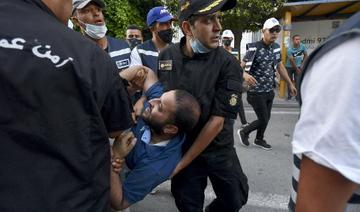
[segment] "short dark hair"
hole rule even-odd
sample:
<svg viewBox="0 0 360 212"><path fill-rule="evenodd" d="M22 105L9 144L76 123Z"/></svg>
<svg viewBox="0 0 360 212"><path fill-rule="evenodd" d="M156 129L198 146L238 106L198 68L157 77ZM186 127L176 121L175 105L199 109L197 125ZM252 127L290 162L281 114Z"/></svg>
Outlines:
<svg viewBox="0 0 360 212"><path fill-rule="evenodd" d="M131 29L132 30L140 30L141 31L140 27L139 27L136 25L129 25L127 28L127 30Z"/></svg>
<svg viewBox="0 0 360 212"><path fill-rule="evenodd" d="M292 36L292 40L293 39L296 37L300 37L300 35L298 34L296 34Z"/></svg>
<svg viewBox="0 0 360 212"><path fill-rule="evenodd" d="M190 25L194 26L195 22L199 17L199 15L192 15L187 19L185 20L187 21L191 24Z"/></svg>
<svg viewBox="0 0 360 212"><path fill-rule="evenodd" d="M196 125L199 119L201 112L200 106L198 102L195 97L188 92L184 90L175 90L175 95L176 105L174 119L174 125L178 126L179 132L188 132L192 130Z"/></svg>
<svg viewBox="0 0 360 212"><path fill-rule="evenodd" d="M200 16L194 15L189 16L187 19L181 21L180 24L180 28L183 34L185 35L185 33L181 26L181 25L183 21L188 21L192 27L193 25L194 27L195 22L198 18Z"/></svg>

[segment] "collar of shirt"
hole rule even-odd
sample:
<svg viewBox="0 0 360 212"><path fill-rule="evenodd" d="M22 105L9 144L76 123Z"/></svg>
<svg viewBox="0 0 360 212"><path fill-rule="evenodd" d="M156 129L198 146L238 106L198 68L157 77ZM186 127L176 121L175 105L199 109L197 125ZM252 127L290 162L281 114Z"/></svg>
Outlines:
<svg viewBox="0 0 360 212"><path fill-rule="evenodd" d="M272 43L268 45L263 41L263 40L262 38L259 42L263 48L266 48L271 49L273 47L273 43Z"/></svg>

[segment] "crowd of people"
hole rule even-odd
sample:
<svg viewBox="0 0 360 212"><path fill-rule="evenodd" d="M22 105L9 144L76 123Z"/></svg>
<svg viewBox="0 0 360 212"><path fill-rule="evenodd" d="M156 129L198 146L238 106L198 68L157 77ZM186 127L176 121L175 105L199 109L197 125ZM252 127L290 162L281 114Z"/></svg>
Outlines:
<svg viewBox="0 0 360 212"><path fill-rule="evenodd" d="M175 18L165 6L153 7L147 14L146 25L150 29L151 39L144 41L141 27L129 25L122 40L107 35L107 27L103 12L106 6L103 0L2 0L0 4L0 89L0 137L3 146L0 151L0 164L4 171L0 175L0 212L22 211L105 212L125 209L142 199L164 181L171 179L171 190L177 209L182 212L237 212L248 202L249 184L234 146L234 123L239 113L241 126L236 132L242 145L249 146L249 134L256 130L254 145L269 151L273 147L264 139L274 100L275 77L278 73L287 83L289 100L295 96L301 107L301 114L295 128L293 141L294 171L289 210L299 212L360 212L360 133L360 116L356 109L360 99L360 91L356 90L360 77L358 70L360 66L360 13L355 14L329 36L330 37L309 56L299 34L292 36L292 44L287 50L287 64L282 64L280 46L276 41L282 29L280 22L272 17L263 23L261 40L247 44L247 52L241 60L234 44L235 37L231 30L223 30L221 20L222 12L232 10L236 5L236 0L179 0L179 14ZM242 97L244 92L258 119L248 123L245 115ZM204 207L204 194L209 179L216 195L212 202ZM183 36L179 43L172 43L174 21L178 21ZM66 27L69 18L81 32Z"/></svg>

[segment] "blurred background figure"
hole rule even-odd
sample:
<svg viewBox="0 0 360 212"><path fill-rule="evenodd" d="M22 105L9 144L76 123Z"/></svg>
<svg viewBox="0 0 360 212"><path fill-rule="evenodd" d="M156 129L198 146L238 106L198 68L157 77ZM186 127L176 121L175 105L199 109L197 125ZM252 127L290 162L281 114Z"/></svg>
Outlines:
<svg viewBox="0 0 360 212"><path fill-rule="evenodd" d="M295 34L292 38L292 46L290 46L287 50L287 56L286 67L289 76L295 86L298 80L298 77L300 74L304 63L308 57L307 50L304 44L301 43L301 39L300 35ZM291 100L292 97L290 93L290 89L288 87L288 95L286 99Z"/></svg>
<svg viewBox="0 0 360 212"><path fill-rule="evenodd" d="M130 25L127 27L126 34L126 39L129 45L131 50L134 48L138 45L142 43L143 43L143 37L141 29L138 26L134 25Z"/></svg>
<svg viewBox="0 0 360 212"><path fill-rule="evenodd" d="M239 59L239 56L238 49L234 48L234 42L235 38L233 32L230 30L228 29L223 31L221 39L222 41L222 45L224 48L238 59Z"/></svg>

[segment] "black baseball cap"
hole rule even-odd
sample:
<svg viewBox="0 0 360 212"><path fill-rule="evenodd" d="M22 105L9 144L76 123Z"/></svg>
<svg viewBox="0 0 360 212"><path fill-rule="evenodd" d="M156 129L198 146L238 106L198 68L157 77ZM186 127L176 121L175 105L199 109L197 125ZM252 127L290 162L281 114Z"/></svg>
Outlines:
<svg viewBox="0 0 360 212"><path fill-rule="evenodd" d="M190 16L195 15L206 15L214 13L220 10L221 11L225 11L234 8L236 5L236 0L180 0L180 2L179 21L181 22L188 19Z"/></svg>

